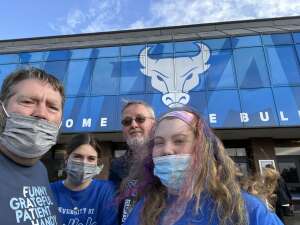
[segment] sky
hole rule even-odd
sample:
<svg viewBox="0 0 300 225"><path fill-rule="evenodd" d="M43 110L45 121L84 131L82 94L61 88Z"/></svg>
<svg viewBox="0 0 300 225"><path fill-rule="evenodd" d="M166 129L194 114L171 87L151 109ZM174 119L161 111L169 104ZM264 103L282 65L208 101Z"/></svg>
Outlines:
<svg viewBox="0 0 300 225"><path fill-rule="evenodd" d="M300 0L191 0L14 0L6 1L2 0L0 4L0 40L27 38L49 36L76 34L109 31L135 29L157 27L230 21L250 19L268 18L292 16L300 16Z"/></svg>

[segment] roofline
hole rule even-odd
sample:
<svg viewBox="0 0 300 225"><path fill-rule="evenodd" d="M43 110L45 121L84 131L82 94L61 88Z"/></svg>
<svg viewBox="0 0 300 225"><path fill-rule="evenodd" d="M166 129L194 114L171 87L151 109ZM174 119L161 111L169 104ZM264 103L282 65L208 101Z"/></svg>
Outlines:
<svg viewBox="0 0 300 225"><path fill-rule="evenodd" d="M238 20L232 21L214 22L197 24L181 25L172 26L160 27L142 28L136 29L118 30L114 31L109 31L99 32L87 33L75 34L61 35L45 36L26 38L10 39L0 40L0 43L6 42L21 41L39 40L43 39L64 38L74 37L95 36L99 36L109 34L115 34L132 33L136 33L148 31L170 30L174 30L184 28L190 28L212 26L218 26L234 24L246 23L253 22L263 22L281 20L288 20L299 19L300 21L300 16L290 16L288 17L280 17L268 18L256 19Z"/></svg>

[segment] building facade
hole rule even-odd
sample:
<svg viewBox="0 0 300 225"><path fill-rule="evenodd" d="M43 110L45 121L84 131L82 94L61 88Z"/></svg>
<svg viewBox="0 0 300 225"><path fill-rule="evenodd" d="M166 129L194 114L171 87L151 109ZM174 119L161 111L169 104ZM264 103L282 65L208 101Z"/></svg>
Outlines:
<svg viewBox="0 0 300 225"><path fill-rule="evenodd" d="M66 100L62 128L62 135L57 146L44 158L52 179L59 176L63 167L63 152L64 146L73 134L84 132L93 132L101 141L106 154L103 160L107 168L101 176L106 178L110 159L121 154L126 147L122 140L120 117L121 108L124 102L133 99L141 99L153 106L158 116L170 108L181 105L191 106L200 112L224 143L228 151L244 173L258 171L266 164L274 163L281 173L296 198L300 195L300 17L279 18L171 27L75 35L0 41L0 84L7 74L20 67L32 66L44 69L62 81L66 89Z"/></svg>

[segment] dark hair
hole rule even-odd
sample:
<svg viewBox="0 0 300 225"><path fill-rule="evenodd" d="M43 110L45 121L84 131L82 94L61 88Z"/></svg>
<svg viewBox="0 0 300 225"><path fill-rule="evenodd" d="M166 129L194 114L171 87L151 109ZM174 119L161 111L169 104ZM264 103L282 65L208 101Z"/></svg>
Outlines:
<svg viewBox="0 0 300 225"><path fill-rule="evenodd" d="M10 97L14 95L16 90L13 90L14 86L18 84L20 82L29 79L35 79L40 81L49 83L53 88L54 90L59 92L62 98L62 107L63 109L65 95L64 92L64 88L60 81L54 76L40 69L32 67L28 67L30 68L23 68L15 71L8 75L3 82L1 89L0 98L0 100L6 104Z"/></svg>
<svg viewBox="0 0 300 225"><path fill-rule="evenodd" d="M76 149L80 146L86 144L90 145L94 148L97 153L99 159L101 156L101 149L97 141L93 135L88 133L83 133L78 135L77 135L73 137L69 143L66 148L66 151L68 156Z"/></svg>

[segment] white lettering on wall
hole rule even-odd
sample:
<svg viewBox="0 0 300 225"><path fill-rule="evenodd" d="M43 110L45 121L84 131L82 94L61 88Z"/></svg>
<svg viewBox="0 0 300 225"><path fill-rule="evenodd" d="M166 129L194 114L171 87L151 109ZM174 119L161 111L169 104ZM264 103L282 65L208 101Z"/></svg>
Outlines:
<svg viewBox="0 0 300 225"><path fill-rule="evenodd" d="M90 118L83 118L82 123L82 127L91 127L92 123L92 119Z"/></svg>
<svg viewBox="0 0 300 225"><path fill-rule="evenodd" d="M280 120L283 121L288 121L288 120L287 116L286 118L283 111L280 111Z"/></svg>
<svg viewBox="0 0 300 225"><path fill-rule="evenodd" d="M103 127L107 127L107 124L108 118L104 117L100 119L100 126Z"/></svg>
<svg viewBox="0 0 300 225"><path fill-rule="evenodd" d="M74 122L73 121L72 119L67 119L65 124L66 126L66 128L70 128L73 127Z"/></svg>
<svg viewBox="0 0 300 225"><path fill-rule="evenodd" d="M217 123L217 116L216 118L217 115L213 113L214 114L209 114L209 119L210 123Z"/></svg>
<svg viewBox="0 0 300 225"><path fill-rule="evenodd" d="M248 113L243 112L239 114L241 115L240 116L241 122L249 122L250 119L249 118Z"/></svg>
<svg viewBox="0 0 300 225"><path fill-rule="evenodd" d="M270 120L269 117L269 113L267 112L259 112L260 117L261 121L266 122L268 122Z"/></svg>

